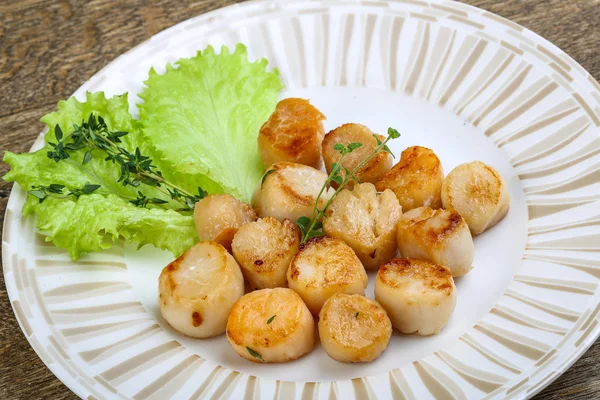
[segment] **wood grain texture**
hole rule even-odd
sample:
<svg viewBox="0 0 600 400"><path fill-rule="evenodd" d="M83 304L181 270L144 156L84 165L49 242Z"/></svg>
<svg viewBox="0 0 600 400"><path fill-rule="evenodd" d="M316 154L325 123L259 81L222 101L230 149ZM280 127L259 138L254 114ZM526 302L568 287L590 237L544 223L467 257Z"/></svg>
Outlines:
<svg viewBox="0 0 600 400"><path fill-rule="evenodd" d="M42 128L38 118L54 109L57 101L68 97L97 71L119 55L164 29L188 18L239 1L229 0L182 1L168 0L132 0L119 2L112 0L2 0L0 6L0 158L6 150L18 152L27 151ZM600 79L600 0L467 0L466 2L517 22L553 42L576 60L597 79ZM78 398L62 384L38 358L23 335L12 313L2 275L0 277L0 399L73 399ZM549 387L535 398L539 399L600 399L600 342L597 342L578 362ZM5 209L11 185L0 180L0 218L3 222ZM6 173L7 165L0 163L0 176Z"/></svg>

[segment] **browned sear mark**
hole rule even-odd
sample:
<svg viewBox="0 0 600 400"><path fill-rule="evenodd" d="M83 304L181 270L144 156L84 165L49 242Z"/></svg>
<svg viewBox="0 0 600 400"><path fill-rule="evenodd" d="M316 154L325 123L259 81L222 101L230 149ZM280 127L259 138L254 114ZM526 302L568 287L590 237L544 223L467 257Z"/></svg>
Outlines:
<svg viewBox="0 0 600 400"><path fill-rule="evenodd" d="M180 266L184 258L185 254L183 254L173 261L166 267L167 269L167 271L171 272L175 270L179 269Z"/></svg>
<svg viewBox="0 0 600 400"><path fill-rule="evenodd" d="M192 323L194 327L198 327L202 324L203 320L202 316L196 311L195 310L192 314Z"/></svg>

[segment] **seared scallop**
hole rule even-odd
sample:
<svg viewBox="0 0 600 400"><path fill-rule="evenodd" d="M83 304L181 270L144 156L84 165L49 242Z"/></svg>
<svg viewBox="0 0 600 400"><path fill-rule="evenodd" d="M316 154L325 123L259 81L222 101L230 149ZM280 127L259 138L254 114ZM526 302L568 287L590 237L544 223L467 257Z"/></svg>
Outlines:
<svg viewBox="0 0 600 400"><path fill-rule="evenodd" d="M355 186L352 190L342 189L328 207L323 223L323 230L329 237L337 237L341 239L352 248L366 269L377 269L383 263L394 257L397 250L396 237L397 225L402 213L402 209L396 197L392 191L386 190L378 194L374 185L370 183L365 183Z"/></svg>
<svg viewBox="0 0 600 400"><path fill-rule="evenodd" d="M381 266L375 282L375 299L385 308L394 328L403 333L416 333L420 335L430 335L439 333L447 323L454 310L456 302L456 291L453 279L449 270L445 267L421 260L401 258L396 258Z"/></svg>
<svg viewBox="0 0 600 400"><path fill-rule="evenodd" d="M301 298L292 290L285 288L275 288L259 290L246 294L236 302L232 309L227 322L227 337L230 344L239 355L251 361L267 363L285 362L296 359L312 351L315 344L315 333L313 317Z"/></svg>
<svg viewBox="0 0 600 400"><path fill-rule="evenodd" d="M281 287L287 286L287 271L291 260L297 252L300 240L298 230L294 223L287 219L280 221L272 217L265 217L240 228L234 238L232 245L233 255L240 265L245 278L254 289Z"/></svg>
<svg viewBox="0 0 600 400"><path fill-rule="evenodd" d="M265 174L263 181L255 192L252 202L260 217L271 216L280 220L287 219L295 221L302 216L311 217L314 205L321 189L327 180L327 175L323 172L304 165L285 162L281 162L271 166ZM319 201L319 207L323 207L333 193L333 189L329 189L323 192Z"/></svg>
<svg viewBox="0 0 600 400"><path fill-rule="evenodd" d="M367 127L363 125L354 123L347 123L327 133L322 143L322 150L326 168L328 173L331 173L332 164L337 162L341 156L340 152L334 149L335 144L341 143L346 146L351 143L362 143L361 147L356 149L351 153L345 156L342 162L342 166L352 171L356 166L372 153L377 145L377 140L374 136L374 133ZM358 178L360 182L365 182L376 183L392 166L392 155L384 151L380 151L374 156L354 174ZM356 183L353 179L346 186L351 187ZM380 141L384 141L385 137L381 135L376 135ZM344 175L343 168L340 175Z"/></svg>
<svg viewBox="0 0 600 400"><path fill-rule="evenodd" d="M393 191L397 197L404 212L414 208L425 206L435 209L442 207L441 194L441 189L444 177L441 162L432 150L421 146L414 146L406 149L402 152L400 161L375 184L378 191L389 189Z"/></svg>
<svg viewBox="0 0 600 400"><path fill-rule="evenodd" d="M287 98L278 103L275 110L261 128L258 137L258 149L265 169L269 168L272 164L284 161L308 165L317 169L321 167L321 145L324 135L323 121L326 117L307 100L298 98Z"/></svg>
<svg viewBox="0 0 600 400"><path fill-rule="evenodd" d="M239 267L235 260L221 244L210 241L198 243L163 269L159 279L159 308L164 319L176 330L191 337L204 338L215 336L225 332L228 315L233 305L244 293L244 280Z"/></svg>
<svg viewBox="0 0 600 400"><path fill-rule="evenodd" d="M456 210L465 220L474 235L481 233L499 222L508 213L510 202L510 197L507 185L502 177L496 169L479 161L462 164L451 171L444 181L442 188L442 199L444 207Z"/></svg>
<svg viewBox="0 0 600 400"><path fill-rule="evenodd" d="M384 308L375 301L360 295L335 294L326 301L319 314L318 330L321 343L329 356L334 359L341 362L369 362L378 358L388 346L392 331L392 325Z"/></svg>
<svg viewBox="0 0 600 400"><path fill-rule="evenodd" d="M240 227L252 221L256 220L256 215L251 206L243 202L228 194L214 194L206 197L197 202L194 208L194 220L196 228L200 241L207 241L212 240L222 245L229 251L231 251L231 243L235 234Z"/></svg>
<svg viewBox="0 0 600 400"><path fill-rule="evenodd" d="M426 207L421 207L409 211L403 214L398 224L397 241L399 250L402 257L418 258L448 267L454 278L467 274L471 269L474 256L474 243L467 224L461 216L455 211L440 209L436 210Z"/></svg>
<svg viewBox="0 0 600 400"><path fill-rule="evenodd" d="M320 237L310 238L305 245L301 245L299 250L290 265L287 275L289 288L299 294L314 315L318 314L326 300L336 293L357 294L364 295L368 280L364 267L351 248L338 238Z"/></svg>

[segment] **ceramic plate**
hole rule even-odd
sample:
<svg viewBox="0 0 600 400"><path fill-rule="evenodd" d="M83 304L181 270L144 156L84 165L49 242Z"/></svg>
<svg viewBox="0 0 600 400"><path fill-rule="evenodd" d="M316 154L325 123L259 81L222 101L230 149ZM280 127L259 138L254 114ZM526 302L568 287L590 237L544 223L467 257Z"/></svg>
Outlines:
<svg viewBox="0 0 600 400"><path fill-rule="evenodd" d="M472 7L449 1L389 1L257 1L240 4L190 19L159 34L112 62L74 93L81 98L85 90L138 93L151 65L163 72L166 63L194 55L198 49L244 42L253 58L265 57L279 69L287 89L280 95L306 97L327 115L326 131L346 122L360 122L381 133L393 125L403 134L391 148L397 154L407 146L419 144L436 150L447 173L460 163L478 159L496 167L507 180L511 195L511 211L496 227L475 238L476 252L473 272L457 280L458 298L456 309L447 327L438 336L426 337L394 335L384 355L370 364L350 365L332 361L320 346L299 361L276 365L257 365L238 357L223 336L199 341L179 335L162 320L157 306L157 276L172 256L149 247L140 250L124 245L72 262L64 251L46 243L35 229L35 219L20 216L25 192L15 185L9 200L3 237L3 264L8 293L21 328L40 358L73 391L85 399L123 398L132 399L202 398L271 399L429 399L521 398L535 394L566 370L599 336L600 284L600 86L580 65L549 42L508 20ZM372 296L373 274L368 294Z"/></svg>

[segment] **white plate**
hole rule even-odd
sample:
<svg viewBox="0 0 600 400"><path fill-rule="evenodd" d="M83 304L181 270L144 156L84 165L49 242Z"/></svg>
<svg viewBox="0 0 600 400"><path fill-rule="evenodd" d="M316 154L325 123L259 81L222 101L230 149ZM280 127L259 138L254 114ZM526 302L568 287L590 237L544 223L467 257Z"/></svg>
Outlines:
<svg viewBox="0 0 600 400"><path fill-rule="evenodd" d="M409 145L418 144L434 148L447 172L459 163L479 159L498 168L509 184L512 198L510 214L494 228L476 238L475 270L457 281L458 301L452 320L440 335L425 338L395 334L382 358L370 364L350 365L331 361L320 347L303 359L282 365L256 365L238 357L223 336L208 340L194 340L175 333L159 316L156 299L158 273L172 258L152 248L119 247L72 262L65 252L45 243L34 227L36 220L20 216L25 192L15 185L9 200L3 235L4 274L11 302L23 331L43 362L81 398L215 398L265 399L522 398L538 392L572 364L599 336L600 220L600 86L581 66L553 45L529 31L496 15L451 1L396 1L261 1L245 3L198 16L161 33L112 62L76 92L104 90L109 94L139 91L151 65L162 71L166 63L191 55L208 45L246 43L253 58L265 57L280 70L287 88L281 97L306 96L327 115L326 130L348 121L363 123L380 132L393 125L404 135L391 146L396 154Z"/></svg>

